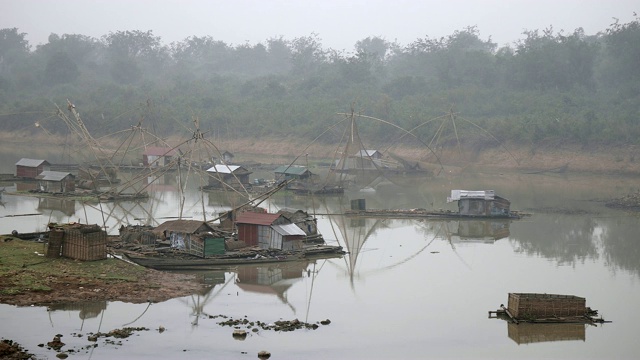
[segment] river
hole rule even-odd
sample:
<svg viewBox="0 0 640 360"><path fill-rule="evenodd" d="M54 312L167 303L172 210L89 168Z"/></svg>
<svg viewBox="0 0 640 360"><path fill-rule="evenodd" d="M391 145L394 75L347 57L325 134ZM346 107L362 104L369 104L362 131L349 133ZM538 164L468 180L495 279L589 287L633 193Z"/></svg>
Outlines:
<svg viewBox="0 0 640 360"><path fill-rule="evenodd" d="M73 349L72 358L109 359L116 357L141 359L208 358L240 359L255 358L260 350L270 351L273 359L440 359L444 358L495 359L499 358L618 359L636 358L639 350L636 333L640 318L640 251L638 214L607 208L604 201L637 191L637 178L608 177L603 175L495 173L495 172L446 174L429 179L381 179L362 191L348 191L343 197L315 198L278 193L263 204L268 210L303 209L317 216L320 230L329 244L340 244L350 252L345 257L283 266L240 267L223 271L198 274L200 280L210 285L208 292L155 304L132 304L120 302L62 305L54 307L17 307L0 304L0 336L16 341L40 358L55 358L55 352L39 345L62 333L66 351ZM209 219L239 202L223 194L201 193L195 184L185 191L183 206L175 175L167 175L150 188L150 200L93 205L6 194L15 190L16 184L6 184L0 209L0 232L43 230L49 221L107 224L110 234L123 224L156 223L178 216ZM409 220L348 218L339 214L355 199L365 199L367 208L398 208L455 209L445 201L451 189L492 190L511 201L511 209L527 212L532 216L510 221L475 221ZM509 292L576 295L585 298L588 305L611 323L599 324L515 325L488 315L507 302ZM232 328L218 324L223 320L219 315L268 323L296 319L314 324L329 319L331 323L312 330L250 332L245 340L233 339ZM107 342L101 337L94 348L86 335L130 326L149 328L126 339Z"/></svg>

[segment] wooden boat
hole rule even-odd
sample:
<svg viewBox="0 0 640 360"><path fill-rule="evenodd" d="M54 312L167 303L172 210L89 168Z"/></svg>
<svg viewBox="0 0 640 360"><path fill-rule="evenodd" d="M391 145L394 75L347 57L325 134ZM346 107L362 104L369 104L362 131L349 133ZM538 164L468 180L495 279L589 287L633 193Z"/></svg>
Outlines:
<svg viewBox="0 0 640 360"><path fill-rule="evenodd" d="M233 252L227 252L226 254L204 258L188 255L189 254L163 253L159 252L155 254L149 255L133 252L123 252L125 258L133 262L142 266L159 270L210 270L227 268L231 266L251 264L264 264L316 259L339 257L345 254L341 246L319 245L313 245L297 251L264 250L260 249L256 250L248 250Z"/></svg>

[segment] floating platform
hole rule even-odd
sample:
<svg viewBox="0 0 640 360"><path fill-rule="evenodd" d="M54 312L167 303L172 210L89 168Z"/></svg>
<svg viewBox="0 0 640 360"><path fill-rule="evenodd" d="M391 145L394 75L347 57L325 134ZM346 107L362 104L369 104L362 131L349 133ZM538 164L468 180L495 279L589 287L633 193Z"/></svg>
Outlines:
<svg viewBox="0 0 640 360"><path fill-rule="evenodd" d="M596 318L598 311L586 306L586 299L581 297L570 295L527 293L509 293L508 304L508 308L501 304L499 309L495 311L489 311L489 318L503 318L517 324L522 322L533 323L602 323L607 322L602 317Z"/></svg>

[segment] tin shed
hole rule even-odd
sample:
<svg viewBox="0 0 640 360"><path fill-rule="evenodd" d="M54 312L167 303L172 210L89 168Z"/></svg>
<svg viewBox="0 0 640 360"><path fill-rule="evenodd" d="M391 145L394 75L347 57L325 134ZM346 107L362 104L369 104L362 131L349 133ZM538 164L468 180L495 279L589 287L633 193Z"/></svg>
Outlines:
<svg viewBox="0 0 640 360"><path fill-rule="evenodd" d="M237 165L233 165L217 164L207 170L210 175L209 178L209 186L214 187L223 187L223 183L234 188L242 186L246 187L250 185L249 176L252 172L241 166Z"/></svg>
<svg viewBox="0 0 640 360"><path fill-rule="evenodd" d="M296 225L292 223L280 214L245 212L237 215L236 223L238 231L238 240L243 241L249 246L258 246L264 249L270 249L291 250L300 248L302 241L306 235L305 232Z"/></svg>
<svg viewBox="0 0 640 360"><path fill-rule="evenodd" d="M276 181L280 181L284 180L284 181L292 179L301 180L309 179L313 175L306 167L302 166L290 165L284 165L280 166L274 170L274 173Z"/></svg>
<svg viewBox="0 0 640 360"><path fill-rule="evenodd" d="M50 163L45 160L23 158L16 163L16 177L27 178L35 179L41 172L45 171L49 171L51 167Z"/></svg>
<svg viewBox="0 0 640 360"><path fill-rule="evenodd" d="M165 222L154 229L154 233L169 240L172 247L186 252L193 255L201 257L205 257L209 255L220 253L220 243L224 244L224 240L213 235L215 231L211 225L204 221L196 220L171 220Z"/></svg>
<svg viewBox="0 0 640 360"><path fill-rule="evenodd" d="M50 171L42 171L36 178L38 181L38 188L42 191L53 193L64 193L71 192L75 191L75 176L70 173L66 172Z"/></svg>
<svg viewBox="0 0 640 360"><path fill-rule="evenodd" d="M496 195L494 190L482 190L478 191L460 190L452 190L451 195L447 200L447 202L458 201L458 211L460 215L492 217L504 217L510 215L510 201L506 199Z"/></svg>
<svg viewBox="0 0 640 360"><path fill-rule="evenodd" d="M147 147L143 154L143 165L146 167L153 167L151 168L168 166L173 160L173 157L178 154L177 150L172 148L166 147Z"/></svg>

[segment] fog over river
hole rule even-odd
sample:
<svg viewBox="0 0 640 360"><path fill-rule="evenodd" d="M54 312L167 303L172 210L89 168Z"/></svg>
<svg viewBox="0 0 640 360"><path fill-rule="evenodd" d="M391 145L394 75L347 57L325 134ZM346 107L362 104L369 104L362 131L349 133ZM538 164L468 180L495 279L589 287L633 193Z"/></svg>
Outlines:
<svg viewBox="0 0 640 360"><path fill-rule="evenodd" d="M344 257L300 263L236 267L215 272L199 273L197 279L210 285L208 292L155 304L131 304L119 302L62 305L48 308L0 305L0 336L16 341L40 358L55 358L55 352L39 345L62 333L66 351L74 348L73 358L110 359L116 357L145 359L203 358L254 359L260 350L270 351L273 359L315 359L564 358L628 359L636 357L639 349L635 334L640 315L636 308L640 301L640 251L638 215L606 207L604 202L637 191L637 179L577 174L465 173L418 179L396 178L380 179L364 190L348 190L343 197L308 197L279 192L261 205L271 211L299 208L317 216L319 228L328 244L339 244L349 252ZM0 233L42 231L48 222L77 222L105 224L111 235L123 224L156 224L180 215L179 174L168 174L149 187L150 199L139 202L108 202L97 205L8 194L16 190L16 183L5 183L0 210ZM353 199L365 199L368 209L454 209L455 204L445 203L452 189L491 190L511 201L511 209L532 214L520 220L443 220L351 218L341 215ZM487 315L506 303L511 292L577 295L586 298L587 305L612 322L598 325L577 324L517 325ZM209 219L241 202L222 193L200 192L195 185L184 193L183 217L201 219L204 212ZM218 315L268 323L296 319L314 324L329 319L331 323L314 329L289 332L251 331L245 340L234 340L231 327L219 325L224 319ZM97 347L87 340L87 333L105 332L128 326L151 329L111 343L99 338ZM251 176L264 177L271 175L265 171ZM11 172L11 162L1 166Z"/></svg>

